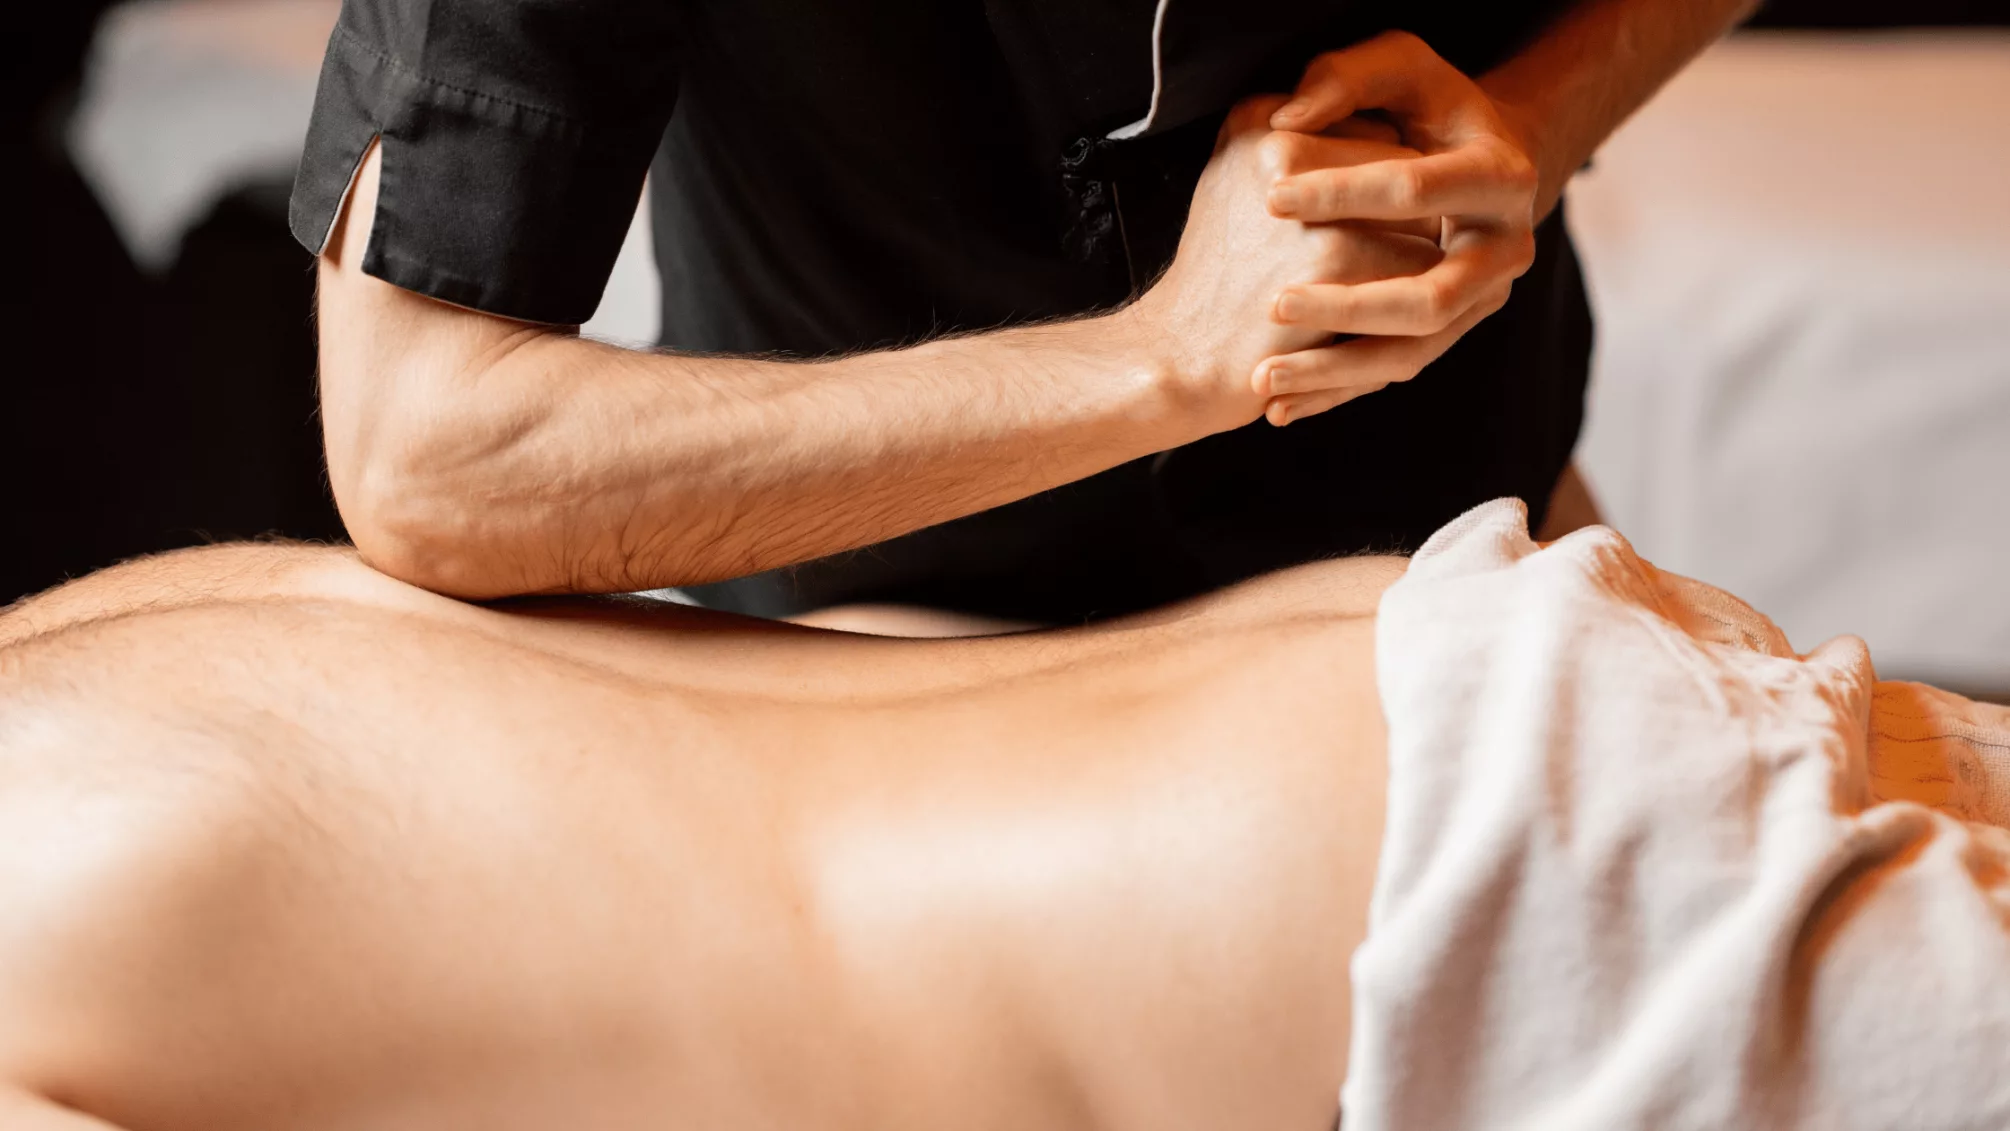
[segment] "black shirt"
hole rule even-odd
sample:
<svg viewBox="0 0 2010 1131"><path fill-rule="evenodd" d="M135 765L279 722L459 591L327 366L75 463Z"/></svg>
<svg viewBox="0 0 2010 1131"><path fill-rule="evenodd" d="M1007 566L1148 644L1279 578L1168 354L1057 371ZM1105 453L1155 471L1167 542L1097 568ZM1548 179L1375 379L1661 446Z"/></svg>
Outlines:
<svg viewBox="0 0 2010 1131"><path fill-rule="evenodd" d="M318 250L369 140L382 136L383 179L366 272L460 305L537 322L578 323L593 312L653 158L653 222L664 297L663 344L680 350L818 356L1115 307L1149 284L1169 260L1222 114L1242 94L1290 88L1311 56L1395 26L1415 31L1468 74L1486 70L1541 29L1556 0L1229 3L1196 0L347 0L327 57L292 211L295 235ZM706 602L770 616L850 600L902 600L1043 620L1072 620L1159 603L1287 564L1364 549L1407 550L1464 508L1500 495L1523 496L1538 519L1578 434L1589 348L1589 317L1574 257L1555 218L1539 234L1538 260L1505 307L1415 380L1278 431L1260 422L1016 503L851 553L698 591Z"/></svg>

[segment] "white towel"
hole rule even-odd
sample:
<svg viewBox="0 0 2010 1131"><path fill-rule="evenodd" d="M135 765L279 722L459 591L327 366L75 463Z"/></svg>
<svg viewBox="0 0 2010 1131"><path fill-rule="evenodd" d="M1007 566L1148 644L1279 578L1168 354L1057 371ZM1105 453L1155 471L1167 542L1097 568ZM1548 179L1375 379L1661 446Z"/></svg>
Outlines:
<svg viewBox="0 0 2010 1131"><path fill-rule="evenodd" d="M1377 674L1389 731L1389 813L1366 941L1354 956L1354 1030L1342 1115L1347 1130L1460 1128L2010 1128L2010 712L1910 684L1878 684L1862 642L1845 636L1798 657L1773 623L1722 591L1654 569L1612 531L1595 527L1538 550L1517 502L1483 505L1436 533L1381 602Z"/></svg>

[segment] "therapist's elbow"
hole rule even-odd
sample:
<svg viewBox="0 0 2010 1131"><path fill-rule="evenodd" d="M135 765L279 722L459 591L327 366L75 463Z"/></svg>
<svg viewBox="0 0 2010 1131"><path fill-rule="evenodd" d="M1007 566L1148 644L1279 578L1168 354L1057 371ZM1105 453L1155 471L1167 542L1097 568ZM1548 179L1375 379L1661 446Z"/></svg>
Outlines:
<svg viewBox="0 0 2010 1131"><path fill-rule="evenodd" d="M454 598L484 600L566 588L565 581L549 569L556 557L529 552L538 541L522 501L502 490L506 424L468 397L466 403L408 395L371 413L367 428L328 428L328 460L331 486L347 531L366 563L395 579Z"/></svg>
<svg viewBox="0 0 2010 1131"><path fill-rule="evenodd" d="M350 536L364 561L387 576L436 593L465 600L484 600L519 594L537 588L501 569L496 555L482 549L483 538L452 512L442 494L421 480L365 475L352 489L336 491L337 504Z"/></svg>
<svg viewBox="0 0 2010 1131"><path fill-rule="evenodd" d="M522 467L527 436L535 433L549 384L512 380L511 359L566 330L510 320L447 304L366 274L362 260L374 221L380 156L372 145L318 264L317 322L320 328L320 403L331 487L348 532L366 561L391 577L453 597L484 599L563 588L566 580L551 567L564 558L535 553L536 537L526 537L526 515L553 510L536 493L543 478Z"/></svg>

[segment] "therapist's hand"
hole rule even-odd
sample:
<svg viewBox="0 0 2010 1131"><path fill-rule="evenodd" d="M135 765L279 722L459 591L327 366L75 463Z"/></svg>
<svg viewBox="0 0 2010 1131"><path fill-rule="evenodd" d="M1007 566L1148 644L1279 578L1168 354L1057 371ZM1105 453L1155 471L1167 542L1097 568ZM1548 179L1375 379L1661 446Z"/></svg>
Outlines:
<svg viewBox="0 0 2010 1131"><path fill-rule="evenodd" d="M1246 100L1228 115L1215 153L1197 187L1178 251L1164 276L1123 315L1142 337L1168 346L1175 355L1173 385L1189 416L1197 416L1205 433L1239 426L1264 415L1273 395L1251 379L1264 359L1314 349L1330 340L1331 333L1310 322L1287 324L1272 318L1279 295L1299 285L1368 285L1429 270L1442 259L1435 225L1369 223L1307 224L1270 215L1263 202L1277 180L1299 170L1416 158L1416 151L1368 137L1311 137L1272 131L1267 122L1284 97L1267 96ZM1408 376L1387 365L1368 364L1349 375L1355 395L1373 383Z"/></svg>
<svg viewBox="0 0 2010 1131"><path fill-rule="evenodd" d="M1271 315L1281 325L1367 337L1276 358L1257 371L1257 388L1273 397L1267 413L1275 424L1308 415L1368 390L1361 380L1391 371L1404 380L1448 348L1469 328L1504 304L1512 283L1533 260L1538 167L1531 143L1479 85L1446 62L1413 34L1392 32L1313 60L1293 97L1269 116L1271 127L1306 135L1350 131L1348 120L1361 111L1380 111L1416 157L1296 169L1272 183L1266 200L1272 216L1312 223L1367 221L1439 223L1443 260L1418 275L1350 285L1306 281L1283 290ZM1416 366L1389 364L1393 354Z"/></svg>

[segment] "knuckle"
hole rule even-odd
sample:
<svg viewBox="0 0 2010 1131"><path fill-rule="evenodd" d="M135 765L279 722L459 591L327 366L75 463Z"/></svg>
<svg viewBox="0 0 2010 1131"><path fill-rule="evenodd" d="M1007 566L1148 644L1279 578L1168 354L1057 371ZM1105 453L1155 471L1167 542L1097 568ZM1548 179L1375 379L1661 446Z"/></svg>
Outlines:
<svg viewBox="0 0 2010 1131"><path fill-rule="evenodd" d="M1298 356L1292 368L1290 390L1294 393L1301 395L1318 392L1326 384L1326 373L1316 353L1309 353Z"/></svg>
<svg viewBox="0 0 2010 1131"><path fill-rule="evenodd" d="M1283 99L1273 95L1254 95L1243 99L1232 108L1225 121L1225 131L1232 135L1268 129L1268 119Z"/></svg>
<svg viewBox="0 0 2010 1131"><path fill-rule="evenodd" d="M1389 173L1388 188L1390 203L1396 209L1406 211L1418 209L1426 198L1428 187L1423 173L1413 163L1394 167Z"/></svg>
<svg viewBox="0 0 2010 1131"><path fill-rule="evenodd" d="M1407 30L1399 29L1393 29L1385 33L1388 42L1404 51L1415 52L1420 50L1428 51L1429 47L1418 35Z"/></svg>
<svg viewBox="0 0 2010 1131"><path fill-rule="evenodd" d="M1394 31L1396 41L1413 65L1428 65L1434 69L1449 68L1442 58L1428 42L1416 34L1406 30Z"/></svg>
<svg viewBox="0 0 2010 1131"><path fill-rule="evenodd" d="M1328 225L1346 216L1349 200L1345 183L1328 176L1309 177L1303 182L1306 192L1305 218ZM1318 247L1339 250L1350 246L1350 233L1339 227L1321 226Z"/></svg>
<svg viewBox="0 0 2010 1131"><path fill-rule="evenodd" d="M1245 97L1235 103L1231 109L1229 117L1231 121L1240 122L1262 113L1267 99L1265 95L1258 94Z"/></svg>
<svg viewBox="0 0 2010 1131"><path fill-rule="evenodd" d="M1282 132L1272 132L1265 135L1256 145L1256 158L1262 168L1275 175L1282 175L1291 171L1297 148L1294 140L1298 135Z"/></svg>
<svg viewBox="0 0 2010 1131"><path fill-rule="evenodd" d="M1434 328L1446 325L1457 311L1458 293L1453 283L1443 278L1426 277L1419 280L1419 296L1417 314Z"/></svg>
<svg viewBox="0 0 2010 1131"><path fill-rule="evenodd" d="M1328 285L1315 285L1299 288L1300 323L1312 327L1324 327L1345 314L1345 304L1335 287Z"/></svg>
<svg viewBox="0 0 2010 1131"><path fill-rule="evenodd" d="M1338 332L1358 319L1359 304L1351 298L1344 287L1336 286L1317 287L1320 292L1311 307L1312 315L1306 320L1311 327L1331 332Z"/></svg>

